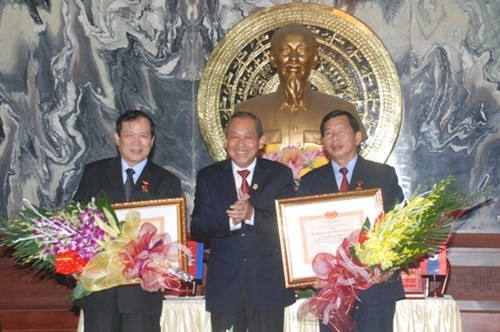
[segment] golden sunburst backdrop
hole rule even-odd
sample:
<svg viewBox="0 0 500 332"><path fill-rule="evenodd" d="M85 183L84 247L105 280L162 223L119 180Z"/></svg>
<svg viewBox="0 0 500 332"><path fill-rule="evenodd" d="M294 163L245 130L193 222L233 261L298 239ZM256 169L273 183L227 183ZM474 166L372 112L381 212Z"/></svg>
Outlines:
<svg viewBox="0 0 500 332"><path fill-rule="evenodd" d="M310 81L315 90L342 98L354 104L367 130L368 140L364 142L361 154L365 158L384 163L390 154L397 139L401 123L402 113L402 99L399 79L390 55L378 37L363 23L349 14L325 5L294 3L277 6L260 11L242 20L230 30L213 51L202 74L198 96L198 114L201 132L212 158L217 161L225 159L226 155L223 144L223 131L237 104L255 96L276 91L280 79L271 67L269 62L270 38L275 30L284 25L292 22L306 25L317 36L319 44L320 66L311 74Z"/></svg>

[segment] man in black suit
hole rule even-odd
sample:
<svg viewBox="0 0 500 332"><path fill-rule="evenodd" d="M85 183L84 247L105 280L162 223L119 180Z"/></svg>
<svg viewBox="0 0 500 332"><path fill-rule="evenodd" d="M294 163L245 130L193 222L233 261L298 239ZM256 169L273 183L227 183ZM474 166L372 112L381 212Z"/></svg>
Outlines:
<svg viewBox="0 0 500 332"><path fill-rule="evenodd" d="M120 115L116 122L115 142L119 152L119 156L94 162L86 166L77 191L74 197L75 201L86 203L101 192L105 192L112 203L181 197L182 193L180 179L148 159L154 144L154 123L149 115L141 111L131 110ZM77 303L83 308L85 331L94 332L155 332L160 331L160 321L163 296L162 292L147 292L137 285L121 286L92 293ZM125 187L130 185L130 189L127 193ZM132 179L127 181L130 172Z"/></svg>
<svg viewBox="0 0 500 332"><path fill-rule="evenodd" d="M394 167L366 160L358 154L363 137L360 131L360 125L348 111L334 110L326 115L322 120L320 130L324 149L331 162L307 174L301 179L298 191L299 196L333 193L341 190L343 176L341 169L347 169L347 190L353 190L359 187L364 189L381 188L385 212L393 208L395 204L403 201L404 197L402 190L398 183L398 179ZM399 277L395 280L385 284L377 284L358 294L359 300L353 313L353 318L356 324L356 332L389 332L393 330L393 318L395 310L395 304L397 300L404 298L404 291ZM321 324L320 331L330 331L327 326Z"/></svg>
<svg viewBox="0 0 500 332"><path fill-rule="evenodd" d="M225 131L225 146L230 159L215 163L199 171L197 177L194 209L191 224L191 234L198 239L210 239L210 255L208 261L206 292L206 309L211 313L212 331L230 331L271 332L282 331L284 322L284 308L295 301L294 291L285 288L284 277L274 200L278 198L290 197L294 195L294 182L291 170L282 164L257 157L258 152L265 144L261 121L253 114L248 112L235 112L231 118ZM250 172L245 179L239 174L241 170Z"/></svg>

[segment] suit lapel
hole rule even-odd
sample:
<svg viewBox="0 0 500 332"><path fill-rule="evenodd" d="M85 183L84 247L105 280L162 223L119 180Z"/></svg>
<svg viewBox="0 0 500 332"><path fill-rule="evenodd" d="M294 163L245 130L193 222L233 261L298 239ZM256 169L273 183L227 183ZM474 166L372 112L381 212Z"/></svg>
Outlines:
<svg viewBox="0 0 500 332"><path fill-rule="evenodd" d="M362 157L358 155L358 159L357 159L349 185L349 190L354 190L359 186L357 185L358 181L364 182L363 181L363 179L367 178L367 176L365 168L365 161Z"/></svg>
<svg viewBox="0 0 500 332"><path fill-rule="evenodd" d="M108 180L111 187L109 191L119 193L121 194L117 195L120 201L125 201L125 196L121 165L121 159L118 157L111 160L106 171L106 176Z"/></svg>
<svg viewBox="0 0 500 332"><path fill-rule="evenodd" d="M338 192L339 190L336 180L334 172L332 163L330 161L329 163L320 169L318 170L323 174L319 177L325 180L321 181L320 185L323 189L322 191L325 193Z"/></svg>
<svg viewBox="0 0 500 332"><path fill-rule="evenodd" d="M139 189L143 190L139 187L142 186L142 181L146 181L149 183L153 184L157 181L155 181L156 177L154 172L152 172L151 167L151 162L148 160L143 170L138 179L134 185L134 187L133 191L137 191L135 190Z"/></svg>
<svg viewBox="0 0 500 332"><path fill-rule="evenodd" d="M252 179L252 183L250 185L250 196L257 193L259 188L263 186L263 184L268 182L267 179L269 173L267 169L263 167L262 168L262 164L261 159L257 158L257 162L255 167L254 172Z"/></svg>
<svg viewBox="0 0 500 332"><path fill-rule="evenodd" d="M237 195L237 191L235 185L235 181L232 168L231 160L228 159L221 163L221 169L220 176L218 180L216 185L221 187L225 194L222 196L228 198L231 205L238 199Z"/></svg>

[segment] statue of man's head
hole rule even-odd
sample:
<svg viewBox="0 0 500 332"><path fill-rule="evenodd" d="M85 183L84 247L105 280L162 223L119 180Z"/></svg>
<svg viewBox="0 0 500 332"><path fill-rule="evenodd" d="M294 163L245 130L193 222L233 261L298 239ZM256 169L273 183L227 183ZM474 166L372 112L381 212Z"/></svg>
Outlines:
<svg viewBox="0 0 500 332"><path fill-rule="evenodd" d="M280 81L280 87L284 92L287 106L292 110L298 110L303 107L302 100L304 89L307 85L307 80L311 72L318 64L317 40L315 35L304 25L292 23L279 28L272 36L271 41L270 63L273 68L276 68Z"/></svg>

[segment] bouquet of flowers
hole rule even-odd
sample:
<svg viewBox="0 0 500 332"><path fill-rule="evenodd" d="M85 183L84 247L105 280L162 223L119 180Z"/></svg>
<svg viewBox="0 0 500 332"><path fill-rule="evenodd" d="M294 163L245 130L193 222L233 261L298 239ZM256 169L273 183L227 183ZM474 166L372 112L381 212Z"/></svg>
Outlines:
<svg viewBox="0 0 500 332"><path fill-rule="evenodd" d="M8 221L5 227L0 232L3 236L0 243L13 249L12 257L21 265L28 264L38 269L75 276L78 282L70 299L77 300L93 292L121 285L138 283L146 291L170 290L181 289L181 281L191 281L192 277L177 267L175 263L179 261L179 253L185 254L189 258L191 254L188 248L176 242L172 242L168 234L157 234L157 229L150 223L141 223L138 211L130 211L126 216L125 221L118 221L114 211L105 197L99 197L88 204L72 202L65 208L52 210L33 206L29 201L23 200L27 208L18 213L18 219Z"/></svg>
<svg viewBox="0 0 500 332"><path fill-rule="evenodd" d="M457 191L450 190L449 186L454 182L454 177L448 177L433 185L429 192L421 193L417 190L416 194L406 202L398 205L391 211L384 215L380 215L371 227L368 219L362 228L345 238L335 254L321 253L313 259L313 269L322 288L319 292L304 303L298 312L303 319L318 319L336 331L351 331L353 327L351 316L358 293L376 284L387 282L397 272L408 267L428 255L438 252L440 246L448 241L454 222L470 209L469 205L479 194L471 196L463 196Z"/></svg>
<svg viewBox="0 0 500 332"><path fill-rule="evenodd" d="M309 146L304 148L300 148L293 146L289 146L282 149L275 145L267 145L263 154L262 157L266 159L277 161L291 168L292 170L296 185L298 185L300 178L312 170L328 163L328 160L321 149L317 147Z"/></svg>

